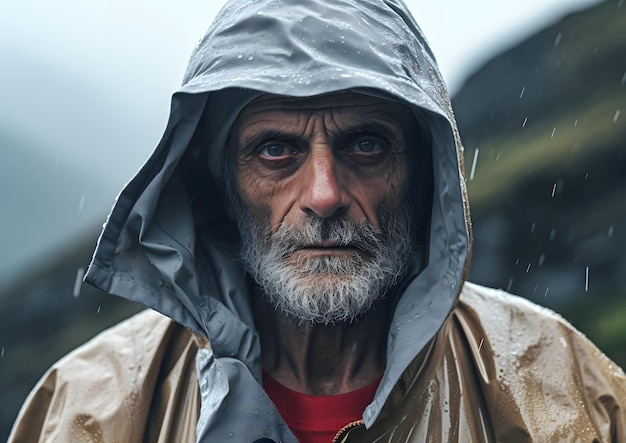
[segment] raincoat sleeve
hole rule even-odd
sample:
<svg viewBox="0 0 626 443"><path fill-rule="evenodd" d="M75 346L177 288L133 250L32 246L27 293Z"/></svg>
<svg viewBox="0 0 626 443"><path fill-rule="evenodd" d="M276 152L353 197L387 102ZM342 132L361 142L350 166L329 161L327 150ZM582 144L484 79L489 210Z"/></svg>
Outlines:
<svg viewBox="0 0 626 443"><path fill-rule="evenodd" d="M91 441L103 442L163 442L168 441L195 442L195 427L199 411L199 403L195 363L198 341L192 333L158 313L147 310L103 333L59 361L42 378L28 397L18 416L9 439L9 443L56 442L69 443Z"/></svg>

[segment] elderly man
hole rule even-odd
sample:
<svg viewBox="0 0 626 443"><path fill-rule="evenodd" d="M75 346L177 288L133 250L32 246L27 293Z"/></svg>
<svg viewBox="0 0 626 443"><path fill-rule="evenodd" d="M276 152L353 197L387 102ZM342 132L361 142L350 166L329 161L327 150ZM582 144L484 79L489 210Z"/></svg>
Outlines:
<svg viewBox="0 0 626 443"><path fill-rule="evenodd" d="M468 442L626 441L626 379L624 373L560 317L519 298L465 282L471 238L460 144L448 96L433 56L411 14L399 0L258 0L227 3L193 54L181 91L174 95L168 127L154 154L121 194L105 227L86 278L89 283L152 308L100 335L55 365L30 395L13 430L10 441L109 442Z"/></svg>

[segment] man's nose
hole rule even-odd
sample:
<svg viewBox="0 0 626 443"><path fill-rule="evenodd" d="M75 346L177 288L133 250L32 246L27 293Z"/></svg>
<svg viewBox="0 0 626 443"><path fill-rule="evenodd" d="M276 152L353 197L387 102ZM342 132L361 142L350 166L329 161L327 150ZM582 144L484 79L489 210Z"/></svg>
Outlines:
<svg viewBox="0 0 626 443"><path fill-rule="evenodd" d="M302 179L302 190L300 196L300 207L304 212L322 218L326 218L344 213L348 210L351 202L350 196L345 186L345 179L338 175L339 166L330 147L313 149L310 153L308 158L303 166L304 172Z"/></svg>

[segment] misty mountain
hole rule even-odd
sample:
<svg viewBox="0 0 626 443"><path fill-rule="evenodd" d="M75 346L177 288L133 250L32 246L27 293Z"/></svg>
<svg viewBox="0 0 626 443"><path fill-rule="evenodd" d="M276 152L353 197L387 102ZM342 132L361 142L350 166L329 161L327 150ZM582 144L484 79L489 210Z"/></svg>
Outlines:
<svg viewBox="0 0 626 443"><path fill-rule="evenodd" d="M5 288L19 277L50 260L56 260L58 253L64 255L67 245L86 236L85 226L96 226L101 223L114 199L105 185L92 175L61 158L57 153L62 151L51 147L48 142L32 139L27 136L18 136L0 126L0 205L3 209L0 214L0 244L4 253L0 255L0 288ZM87 232L92 233L94 228L89 228Z"/></svg>
<svg viewBox="0 0 626 443"><path fill-rule="evenodd" d="M610 155L604 151L616 150L626 131L624 100L626 93L626 9L619 0L610 0L585 11L571 15L488 62L468 79L453 101L459 127L466 149L466 159L468 170L472 166L474 151L480 149L475 178L470 181L474 209L490 208L500 203L504 194L538 176L551 175L575 168L584 168L585 161L598 155ZM499 186L493 186L493 181L499 182ZM583 178L590 179L585 171Z"/></svg>
<svg viewBox="0 0 626 443"><path fill-rule="evenodd" d="M474 224L474 253L470 279L490 286L500 287L556 309L584 331L623 366L626 362L626 279L626 176L623 171L626 161L626 10L623 2L611 0L565 18L491 60L470 77L453 101L461 135L465 145L465 162L469 178L468 185Z"/></svg>

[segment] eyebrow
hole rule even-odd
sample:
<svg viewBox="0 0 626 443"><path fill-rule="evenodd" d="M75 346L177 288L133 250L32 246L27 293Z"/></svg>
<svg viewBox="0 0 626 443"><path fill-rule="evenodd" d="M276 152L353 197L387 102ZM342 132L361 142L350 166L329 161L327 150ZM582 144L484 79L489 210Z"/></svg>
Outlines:
<svg viewBox="0 0 626 443"><path fill-rule="evenodd" d="M337 140L341 143L344 139L360 135L378 135L383 137L392 142L396 141L401 137L403 132L402 128L398 127L396 131L388 125L373 121L356 124L330 132L331 137ZM260 145L269 140L273 140L287 142L296 142L303 139L299 133L292 133L274 129L264 129L244 138L238 150L240 154L248 154Z"/></svg>
<svg viewBox="0 0 626 443"><path fill-rule="evenodd" d="M264 129L244 138L238 150L239 153L249 153L256 147L269 140L288 141L293 141L302 138L296 134L273 129Z"/></svg>
<svg viewBox="0 0 626 443"><path fill-rule="evenodd" d="M342 129L332 136L339 139L345 136L351 136L363 134L368 135L366 134L379 135L391 141L397 140L402 134L402 128L398 127L398 133L388 125L373 121L369 122L359 123Z"/></svg>

